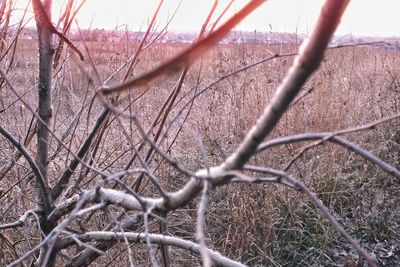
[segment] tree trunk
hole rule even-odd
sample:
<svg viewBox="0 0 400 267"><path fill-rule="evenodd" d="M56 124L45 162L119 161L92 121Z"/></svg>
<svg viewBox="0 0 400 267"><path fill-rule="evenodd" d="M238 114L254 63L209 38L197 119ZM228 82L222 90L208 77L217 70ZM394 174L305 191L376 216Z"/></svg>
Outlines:
<svg viewBox="0 0 400 267"><path fill-rule="evenodd" d="M43 176L46 186L46 192L39 191L39 202L41 207L43 208L43 196L45 195L50 196L48 182L48 159L50 122L52 117L52 64L54 55L53 40L53 34L51 24L51 12L52 0L45 0L42 2L39 0L33 0L32 2L36 21L39 45L39 62L38 111L39 117L37 129L37 164ZM51 210L44 209L40 217L40 225L43 232L46 236L50 233L55 226L54 222L50 222L47 217ZM45 245L41 251L39 259L39 266L50 266L54 265L55 259L51 257L46 261L46 256L49 252L49 247Z"/></svg>

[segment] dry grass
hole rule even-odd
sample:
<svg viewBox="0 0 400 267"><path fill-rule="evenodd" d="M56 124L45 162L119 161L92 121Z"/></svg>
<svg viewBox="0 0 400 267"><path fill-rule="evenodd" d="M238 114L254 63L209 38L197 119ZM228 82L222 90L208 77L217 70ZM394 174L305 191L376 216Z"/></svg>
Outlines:
<svg viewBox="0 0 400 267"><path fill-rule="evenodd" d="M341 266L350 257L357 258L348 245L333 231L306 197L297 192L277 185L265 184L243 185L231 184L212 192L207 218L209 244L223 254L252 266ZM306 132L333 131L377 120L400 111L400 51L384 51L374 47L352 47L328 51L322 67L305 86L305 90L313 88L312 92L287 112L270 138ZM382 264L393 267L400 258L400 187L398 181L352 153L334 145L326 144L306 152L289 170L311 188L332 211L348 231L369 252L375 254ZM211 164L221 163L237 146L261 112L287 71L293 58L278 58L228 78L214 86L196 100L188 120L188 125L197 131L203 140ZM200 89L223 75L267 56L269 52L295 52L297 47L278 45L233 45L221 45L193 65L185 81L179 101L173 110L171 119L193 94L196 87ZM54 91L54 131L60 136L70 127L72 120L97 89L87 77L94 75L87 65L84 70L66 54L65 62L55 76ZM23 211L35 207L34 186L25 177L29 170L25 161L21 159L2 181L3 191L0 195L0 223L15 221ZM400 121L396 120L367 131L348 135L348 139L368 149L381 158L399 168L400 156ZM17 51L15 64L9 74L14 85L32 107L36 107L35 80L37 76L36 42L21 41ZM97 153L94 157L97 167L111 171L121 170L130 158L129 144L113 120L111 126L106 128ZM121 41L117 43L87 43L102 80L114 73L134 49L135 44ZM178 77L169 77L164 82L151 88L127 110L136 113L147 130ZM22 140L27 132L31 115L17 100L7 87L2 87L1 108L10 106L1 116L1 124ZM190 131L183 130L169 152L174 158L194 170L204 166L198 147ZM174 212L170 216L168 232L189 239L194 239L197 202L188 207ZM96 99L91 107L85 107L74 131L64 142L75 152L94 124L102 106ZM181 45L156 44L143 52L134 74L142 73L185 47ZM301 148L303 143L275 148L251 160L259 165L282 169ZM38 241L36 230L23 227L16 231L1 231L8 239L15 242L18 253L25 252ZM167 164L162 163L155 173L168 190L175 190L185 182L185 178L178 176ZM53 184L72 157L63 149L50 164L50 177ZM96 262L97 266L127 264L127 255L117 256L126 246L122 243L109 252L109 258L101 257ZM175 266L191 266L198 264L198 258L183 251L171 249ZM8 161L14 149L5 139L0 138L0 166ZM90 221L90 229L100 229L112 219L106 214L96 214ZM168 149L179 126L175 124L166 135L162 148ZM6 244L0 242L0 256L7 260L15 257ZM80 183L80 189L86 188L99 178L90 172ZM123 107L146 89L140 88L128 95L119 105ZM126 124L133 140L140 141L140 136L127 119ZM136 253L144 253L146 247L134 244ZM154 189L149 185L143 194L154 195ZM82 169L77 171L71 184L80 179ZM57 144L53 138L50 154L54 153ZM35 142L31 142L28 147L34 155ZM156 157L150 166L155 167L160 160ZM117 74L112 81L119 81L122 74ZM25 236L30 236L30 242L22 242ZM130 185L132 177L124 181ZM144 261L135 264L145 265Z"/></svg>

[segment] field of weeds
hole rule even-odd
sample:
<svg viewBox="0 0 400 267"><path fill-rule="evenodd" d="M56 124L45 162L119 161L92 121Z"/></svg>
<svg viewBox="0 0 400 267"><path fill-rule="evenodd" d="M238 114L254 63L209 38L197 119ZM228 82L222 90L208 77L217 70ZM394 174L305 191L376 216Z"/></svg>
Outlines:
<svg viewBox="0 0 400 267"><path fill-rule="evenodd" d="M138 87L113 99L115 106L126 115L120 116L109 115L94 137L89 149L82 157L86 164L113 174L128 167L140 169L143 159L166 191L177 191L190 179L179 172L146 142L135 124L136 119L158 146L176 162L193 171L222 163L235 150L262 112L288 71L298 47L293 45L227 44L218 46L191 66L177 91L178 74L168 75L150 86ZM208 246L226 256L252 266L363 266L364 262L329 224L310 200L302 193L276 183L232 183L211 190L206 218L205 240ZM400 260L400 181L358 155L334 143L326 142L304 149L310 141L273 147L254 156L249 163L286 171L299 179L318 196L353 239L359 242L362 248L375 257L382 266L396 266ZM303 87L302 91L267 140L304 133L334 132L364 125L384 119L400 112L400 51L387 51L375 46L352 46L328 50L321 67ZM101 99L93 97L101 86L99 79L111 85L121 81L127 64L138 44L122 40L113 42L90 42L78 44L87 59L83 63L69 53L62 54L59 66L54 68L52 130L59 140L52 136L49 145L49 185L54 186L69 167L75 155L91 133L103 111ZM38 58L36 41L20 40L16 48L15 57L7 70L8 79L25 103L20 100L2 78L0 123L35 156L35 119L27 105L35 111L37 106ZM5 138L0 137L0 225L17 221L23 213L37 207L36 189L28 163ZM400 169L400 122L398 118L340 135L395 167ZM39 243L40 232L34 217L15 228L0 230L0 267L25 254ZM67 227L68 232L78 234L84 231L100 231L120 219L134 216L135 212L111 205L83 216ZM149 266L146 244L134 243L128 245L122 240L95 260L93 266L123 266L128 264L132 255L136 266ZM189 240L195 240L197 209L199 204L197 200L168 214L162 232ZM183 44L155 44L143 50L130 77L142 74L186 48ZM94 186L103 177L86 166L80 165L73 170L65 190L56 203L60 203ZM123 177L120 183L109 181L106 187L124 189L128 185L142 196L154 197L159 195L157 187L149 178L131 174ZM199 256L170 246L169 255L171 266L197 266L200 261ZM74 246L64 250L58 261L74 259L86 247ZM148 226L151 233L159 233L161 226L154 219ZM154 246L157 259L161 261L162 249ZM274 57L259 64L254 63L269 57ZM171 94L175 102L165 102Z"/></svg>

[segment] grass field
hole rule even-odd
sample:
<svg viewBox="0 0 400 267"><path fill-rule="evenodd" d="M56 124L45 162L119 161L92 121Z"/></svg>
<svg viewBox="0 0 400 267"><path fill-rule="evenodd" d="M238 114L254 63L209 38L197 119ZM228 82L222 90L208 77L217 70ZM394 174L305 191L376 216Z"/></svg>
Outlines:
<svg viewBox="0 0 400 267"><path fill-rule="evenodd" d="M227 44L218 46L191 66L164 126L161 130L160 147L178 162L193 170L221 163L234 151L262 111L290 67L294 56L283 56L297 51L297 47L292 45ZM207 244L221 253L251 266L342 266L353 261L363 266L357 255L345 241L333 230L306 196L292 189L276 184L232 184L212 190L207 217ZM309 132L331 132L367 124L400 112L400 51L388 51L372 46L353 46L328 50L322 66L305 85L302 96L283 117L268 139ZM395 266L400 260L400 182L359 156L333 143L325 143L308 150L288 167L288 172L297 177L316 193L353 238L368 252L376 256L382 266ZM70 150L77 151L90 132L103 108L99 100L90 101L100 86L86 53L86 62L80 62L67 52L62 57L60 66L54 70L53 107L53 130ZM118 123L125 124L131 138L137 145L142 138L131 119L116 120L111 116L84 160L99 169L115 172L123 169L131 158L132 148ZM36 207L35 187L29 176L30 168L22 157L0 180L0 224L16 221L23 212ZM174 73L148 88L138 88L122 95L116 102L128 114L136 116L145 129L149 129L180 76ZM344 135L346 139L359 145L399 169L400 165L400 119L395 119L364 130ZM37 105L37 92L38 62L36 41L20 40L13 63L9 69L8 76L12 84L34 111ZM123 73L118 71L138 45L125 41L104 43L88 42L87 47L102 82L111 76L110 84L121 81ZM23 143L29 131L32 114L17 98L4 82L1 88L0 123ZM37 244L39 234L33 220L18 229L0 230L0 257L5 263L23 254ZM167 233L191 240L195 239L197 201L168 215ZM154 44L142 52L132 75L139 75L181 51L186 46L179 44ZM251 164L283 169L306 143L299 143L275 147L251 159ZM188 180L155 154L148 163L166 190L176 191ZM69 164L73 156L52 137L50 145L50 184L54 185ZM124 211L117 207L111 207L71 225L74 231L99 230L115 220L111 214ZM91 187L100 177L83 166L76 169L63 197L67 198L80 191ZM95 261L96 266L117 266L129 264L125 245L122 241L105 255ZM170 248L172 266L196 266L199 262L199 257L182 250ZM0 137L0 167L5 168L16 149L4 138ZM132 244L134 255L138 266L150 264L139 254L147 252L146 245ZM228 74L277 53L283 55L230 76ZM140 188L143 196L154 196L158 193L150 182ZM35 138L26 145L31 154L35 155ZM136 178L132 175L124 178L123 183L130 186ZM80 250L76 248L63 252L67 258ZM150 148L145 144L140 154L144 159ZM191 97L203 89L207 89L190 104ZM149 225L152 232L158 232L158 225L154 223ZM202 140L206 157L199 148L198 139ZM137 158L132 166L141 167ZM149 131L155 137L157 127ZM84 51L82 43L78 47Z"/></svg>

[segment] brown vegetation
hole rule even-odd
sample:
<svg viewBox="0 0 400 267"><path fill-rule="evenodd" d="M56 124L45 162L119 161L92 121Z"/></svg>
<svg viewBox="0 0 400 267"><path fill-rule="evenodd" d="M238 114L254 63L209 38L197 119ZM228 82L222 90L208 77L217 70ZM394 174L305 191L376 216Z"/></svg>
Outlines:
<svg viewBox="0 0 400 267"><path fill-rule="evenodd" d="M97 97L101 81L112 85L124 79L124 72L117 69L128 65L139 44L128 40L117 42L100 42L74 43L85 55L85 62L81 62L69 49L62 53L60 63L53 71L53 111L50 130L47 180L52 192L57 213L46 214L66 223L53 246L62 248L56 259L56 265L79 263L80 256L94 248L105 251L104 255L93 258L93 266L150 265L153 252L158 261L166 266L194 266L201 263L201 257L194 252L171 246L167 251L164 245L149 247L147 238L135 243L136 237L128 237L128 232L141 233L159 233L196 242L199 210L203 202L199 197L167 214L155 213L148 206L143 212L128 208L120 202L87 193L96 188L111 188L135 196L157 198L165 192L178 191L191 179L180 170L195 171L221 165L235 151L273 96L290 68L298 47L293 45L263 44L221 44L201 56L188 70L179 89L180 72L175 72L147 86L136 87L113 98L112 105L125 113L107 112L102 98ZM387 51L371 46L351 46L327 50L322 65L311 77L266 140L271 140L306 133L326 134L321 138L271 147L254 155L247 164L282 170L296 177L319 198L352 238L381 265L394 266L400 261L400 187L398 174L390 175L369 160L334 142L334 133L371 153L393 167L398 172L400 165L400 51ZM365 262L325 219L321 212L297 184L263 182L262 176L246 165L237 179L208 191L209 197L205 219L204 240L207 247L229 258L251 266L341 266L345 264L362 266ZM44 239L39 229L38 190L31 167L24 157L18 156L11 168L6 169L17 153L16 146L2 136L0 142L0 266L17 260L39 245ZM35 111L38 101L37 86L39 74L36 40L22 40L17 43L14 61L6 74L10 83L2 82L0 124L36 159L37 140L30 134L36 130L36 120L28 106ZM142 49L130 77L135 77L153 69L188 47L183 45L155 43ZM94 241L113 240L112 236L97 238L85 235L105 230L127 233L106 250ZM79 158L66 185L59 185L60 177L64 177L78 154ZM79 152L103 118L86 153L79 157ZM24 264L36 261L40 254L35 252ZM176 100L165 103L172 92L176 92ZM80 195L88 198L85 203L77 201ZM115 174L129 169L130 173L119 176ZM23 101L11 90L13 86ZM248 177L253 177L255 182L249 184ZM263 63L253 64L268 57ZM148 134L144 137L140 127ZM365 125L363 129L351 128Z"/></svg>

